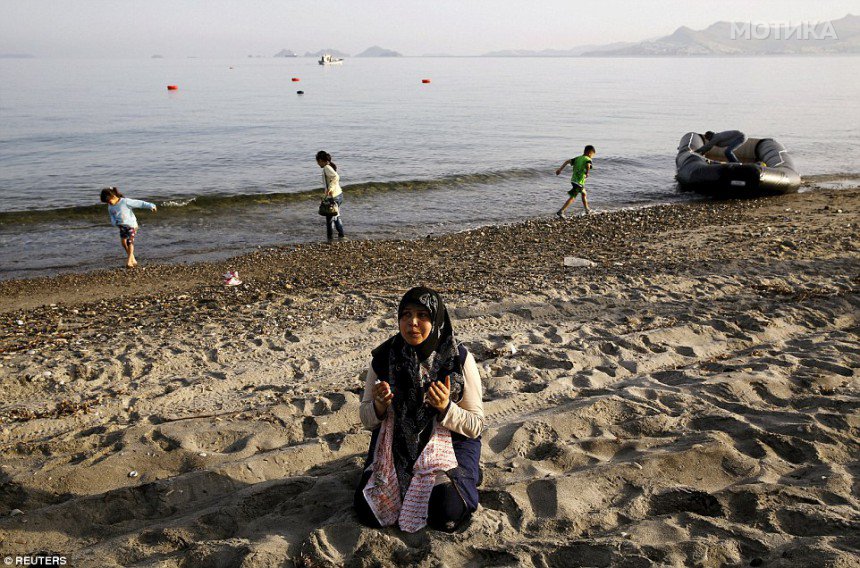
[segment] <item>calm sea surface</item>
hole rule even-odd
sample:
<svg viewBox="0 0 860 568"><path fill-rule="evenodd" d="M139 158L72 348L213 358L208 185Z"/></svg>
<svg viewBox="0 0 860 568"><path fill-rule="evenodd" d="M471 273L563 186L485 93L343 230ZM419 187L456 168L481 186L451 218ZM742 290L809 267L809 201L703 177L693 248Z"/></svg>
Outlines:
<svg viewBox="0 0 860 568"><path fill-rule="evenodd" d="M324 220L315 213L323 181L313 155L322 148L334 155L345 188L344 223L350 237L409 237L552 214L564 200L570 171L557 178L553 170L588 144L597 146L594 172L589 181L589 200L596 209L605 210L695 199L676 190L673 161L680 136L691 130L743 129L750 136L776 138L787 146L803 175L860 171L860 84L856 73L860 57L664 59L535 59L441 58L347 59L341 67L320 67L314 59L0 60L0 279L122 265L122 249L98 196L101 186L117 185L126 196L157 202L158 213L139 212L138 259L188 261L222 257L265 246L325 239Z"/></svg>

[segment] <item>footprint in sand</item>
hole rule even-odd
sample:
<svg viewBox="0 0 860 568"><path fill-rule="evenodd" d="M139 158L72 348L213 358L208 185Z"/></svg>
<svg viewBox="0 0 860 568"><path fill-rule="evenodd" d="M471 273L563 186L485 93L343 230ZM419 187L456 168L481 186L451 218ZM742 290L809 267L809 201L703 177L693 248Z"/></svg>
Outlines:
<svg viewBox="0 0 860 568"><path fill-rule="evenodd" d="M536 517L555 517L558 513L558 505L557 482L554 480L538 480L528 485L526 491L532 511Z"/></svg>

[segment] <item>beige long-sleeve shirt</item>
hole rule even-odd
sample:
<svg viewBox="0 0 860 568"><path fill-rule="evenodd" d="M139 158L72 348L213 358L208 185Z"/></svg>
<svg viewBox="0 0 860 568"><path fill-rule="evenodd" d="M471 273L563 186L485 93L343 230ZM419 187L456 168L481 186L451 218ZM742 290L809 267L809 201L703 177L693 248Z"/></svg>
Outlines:
<svg viewBox="0 0 860 568"><path fill-rule="evenodd" d="M327 195L331 197L336 197L342 193L342 190L339 183L339 174L329 164L323 167L323 173L325 182Z"/></svg>
<svg viewBox="0 0 860 568"><path fill-rule="evenodd" d="M482 388L479 370L473 355L468 353L463 367L464 377L463 396L459 402L451 402L445 415L440 421L440 425L451 431L472 438L478 437L483 432L485 419L482 398ZM368 429L373 429L380 425L382 421L376 414L373 402L373 388L378 378L372 367L369 366L365 383L365 387L359 411L362 425Z"/></svg>

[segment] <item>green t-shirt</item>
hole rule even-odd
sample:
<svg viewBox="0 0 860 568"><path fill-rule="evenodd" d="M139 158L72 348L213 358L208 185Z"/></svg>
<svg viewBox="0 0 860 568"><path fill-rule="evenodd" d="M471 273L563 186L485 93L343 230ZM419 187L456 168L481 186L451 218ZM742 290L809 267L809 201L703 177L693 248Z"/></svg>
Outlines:
<svg viewBox="0 0 860 568"><path fill-rule="evenodd" d="M589 164L592 164L592 159L584 154L579 156L571 160L572 168L572 173L571 182L584 187Z"/></svg>

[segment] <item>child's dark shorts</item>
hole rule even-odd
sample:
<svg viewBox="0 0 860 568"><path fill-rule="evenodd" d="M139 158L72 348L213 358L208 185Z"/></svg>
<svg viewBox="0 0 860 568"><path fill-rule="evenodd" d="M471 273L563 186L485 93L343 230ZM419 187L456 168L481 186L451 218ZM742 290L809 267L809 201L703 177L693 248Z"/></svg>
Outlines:
<svg viewBox="0 0 860 568"><path fill-rule="evenodd" d="M134 244L135 237L137 229L133 227L125 225L118 225L119 230L121 239L126 241L130 244Z"/></svg>
<svg viewBox="0 0 860 568"><path fill-rule="evenodd" d="M567 192L570 197L577 197L581 193L586 195L586 191L584 187L574 182L570 182L572 187L570 191Z"/></svg>

